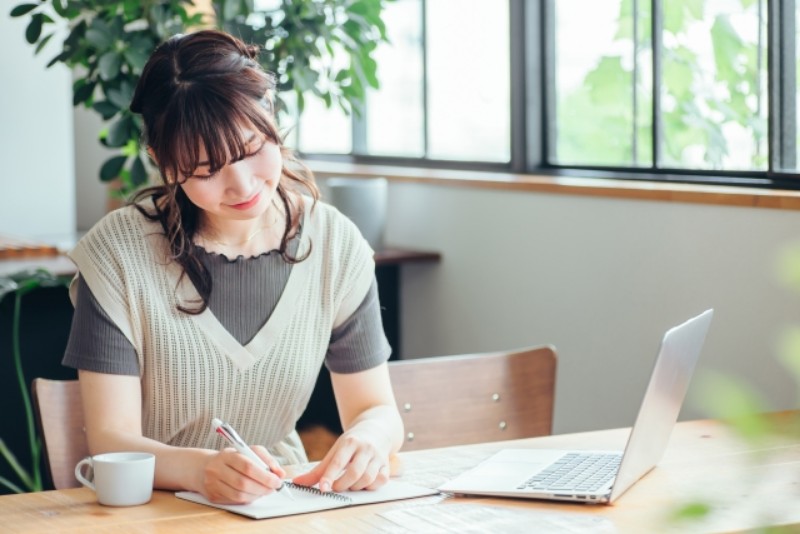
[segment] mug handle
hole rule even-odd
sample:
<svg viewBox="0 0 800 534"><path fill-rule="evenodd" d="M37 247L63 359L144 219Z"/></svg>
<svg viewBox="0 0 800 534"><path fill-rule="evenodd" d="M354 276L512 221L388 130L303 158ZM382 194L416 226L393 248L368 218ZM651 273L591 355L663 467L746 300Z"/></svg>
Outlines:
<svg viewBox="0 0 800 534"><path fill-rule="evenodd" d="M82 472L84 465L88 465L93 474L93 466L91 457L87 457L83 459L76 465L74 473L76 478L80 483L96 492L96 488L94 483L85 478Z"/></svg>

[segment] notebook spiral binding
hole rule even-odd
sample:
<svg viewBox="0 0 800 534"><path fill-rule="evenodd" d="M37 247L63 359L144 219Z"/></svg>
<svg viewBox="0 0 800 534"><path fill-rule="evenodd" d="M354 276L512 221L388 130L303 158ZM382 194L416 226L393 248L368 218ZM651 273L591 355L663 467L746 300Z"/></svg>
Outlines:
<svg viewBox="0 0 800 534"><path fill-rule="evenodd" d="M314 495L333 499L341 502L351 504L353 500L348 496L333 492L321 492L318 488L300 485L289 482L284 483L293 491L297 490L303 492L309 493Z"/></svg>

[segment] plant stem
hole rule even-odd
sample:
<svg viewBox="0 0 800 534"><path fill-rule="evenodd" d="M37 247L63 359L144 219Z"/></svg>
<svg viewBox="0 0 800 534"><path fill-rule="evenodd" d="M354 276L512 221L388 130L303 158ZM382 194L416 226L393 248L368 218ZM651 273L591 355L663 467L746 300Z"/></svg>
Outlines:
<svg viewBox="0 0 800 534"><path fill-rule="evenodd" d="M13 492L18 493L24 493L24 490L7 479L3 477L0 477L0 484L1 484L12 490Z"/></svg>
<svg viewBox="0 0 800 534"><path fill-rule="evenodd" d="M32 491L33 489L34 482L31 477L19 463L16 457L10 450L2 439L0 439L0 454L8 463L27 489ZM21 489L19 493L24 492Z"/></svg>
<svg viewBox="0 0 800 534"><path fill-rule="evenodd" d="M19 331L20 327L21 305L22 292L18 290L15 295L15 299L12 328L12 347L18 382L22 396L26 415L29 443L31 454L31 470L32 480L31 489L34 491L41 491L42 487L39 465L39 445L34 424L34 420L32 407L23 371L21 358L20 337Z"/></svg>

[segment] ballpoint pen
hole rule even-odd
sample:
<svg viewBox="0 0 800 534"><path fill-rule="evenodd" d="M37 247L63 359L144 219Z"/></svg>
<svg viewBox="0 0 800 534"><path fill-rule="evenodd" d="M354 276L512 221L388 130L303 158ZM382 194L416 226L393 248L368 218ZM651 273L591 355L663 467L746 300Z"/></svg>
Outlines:
<svg viewBox="0 0 800 534"><path fill-rule="evenodd" d="M252 450L237 433L232 426L216 418L212 419L212 426L216 432L223 436L237 451L254 461L258 465L271 472L269 466L259 457ZM283 492L292 499L295 499L284 482L278 490Z"/></svg>

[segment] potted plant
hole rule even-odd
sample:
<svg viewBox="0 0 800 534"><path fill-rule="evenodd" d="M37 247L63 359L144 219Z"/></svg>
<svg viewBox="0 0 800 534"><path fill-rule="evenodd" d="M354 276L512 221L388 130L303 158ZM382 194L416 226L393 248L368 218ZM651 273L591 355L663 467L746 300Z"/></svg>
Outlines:
<svg viewBox="0 0 800 534"><path fill-rule="evenodd" d="M42 269L34 271L27 271L7 276L0 276L0 303L7 295L13 295L13 301L10 336L14 378L19 388L23 410L22 416L16 413L6 413L6 428L2 434L10 440L0 438L0 461L4 466L4 472L14 473L16 480L0 475L0 490L16 492L39 491L43 489L43 480L40 465L41 443L34 424L34 415L28 386L30 377L26 377L24 365L22 355L22 301L25 296L38 289L65 287L70 279L56 276ZM52 329L43 324L38 324L35 329L44 329L52 333ZM14 452L15 447L27 447L27 450L18 449ZM24 465L26 459L30 461L29 467ZM40 368L44 362L36 362ZM25 424L18 424L22 418Z"/></svg>
<svg viewBox="0 0 800 534"><path fill-rule="evenodd" d="M157 45L173 35L201 28L216 27L238 36L247 42L260 44L263 48L261 63L278 77L278 112L287 112L281 94L294 93L298 110L302 112L305 95L310 93L324 100L327 106L339 105L347 112L358 109L368 87L378 87L377 66L372 56L377 45L387 39L381 15L386 0L202 0L161 0L146 2L135 0L43 0L19 4L11 10L11 17L29 17L25 37L38 54L53 37L63 37L62 49L47 65L62 63L74 69L73 106L82 105L97 112L109 125L98 134L102 145L119 150L117 154L104 162L99 173L102 181L119 180L117 195L124 197L146 182L148 173L140 142L142 130L141 119L128 110L132 94L147 59ZM67 32L59 31L66 24Z"/></svg>

